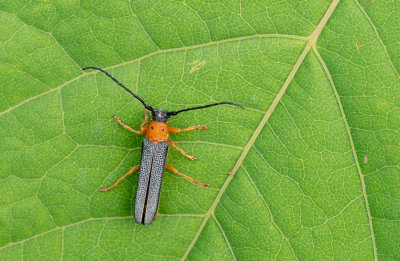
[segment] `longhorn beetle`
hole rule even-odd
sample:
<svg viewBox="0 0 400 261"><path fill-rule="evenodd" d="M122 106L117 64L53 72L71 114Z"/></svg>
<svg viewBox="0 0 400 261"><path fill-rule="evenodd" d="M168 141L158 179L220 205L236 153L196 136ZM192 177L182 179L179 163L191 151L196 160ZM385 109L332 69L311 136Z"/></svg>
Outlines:
<svg viewBox="0 0 400 261"><path fill-rule="evenodd" d="M143 104L145 108L145 118L140 127L139 131L134 130L129 126L125 124L116 116L114 116L115 121L128 130L134 133L147 135L142 143L141 158L140 165L135 166L124 175L112 186L99 189L103 192L107 191L117 186L123 179L137 170L139 170L139 175L135 203L135 208L134 212L136 223L148 225L152 223L157 213L158 209L159 199L163 176L164 168L168 168L175 173L198 185L208 188L208 184L199 182L180 172L175 168L170 165L166 164L166 160L169 146L170 145L177 149L182 155L192 160L196 160L196 158L187 154L168 139L168 133L177 133L199 129L207 130L207 126L194 126L183 129L174 128L168 126L168 121L170 117L182 112L225 104L237 106L245 109L241 105L229 102L222 102L195 107L188 108L172 112L162 109L154 109L107 72L102 69L95 67L87 67L82 70L93 69L98 70L106 75L131 94ZM145 126L148 121L148 111L152 112L152 120Z"/></svg>

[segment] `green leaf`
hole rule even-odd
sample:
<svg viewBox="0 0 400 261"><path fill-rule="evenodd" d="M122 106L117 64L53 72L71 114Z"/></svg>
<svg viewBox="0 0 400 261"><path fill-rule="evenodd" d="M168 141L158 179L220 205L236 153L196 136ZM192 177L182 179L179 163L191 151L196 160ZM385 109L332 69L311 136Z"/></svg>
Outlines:
<svg viewBox="0 0 400 261"><path fill-rule="evenodd" d="M14 1L0 0L0 80L0 260L121 260L125 259L256 260L331 260L393 260L400 259L400 75L399 34L400 2L360 0L304 1L128 1L124 0ZM183 173L212 186L208 190L192 184L167 170L164 176L158 218L149 226L136 225L132 216L137 174L131 175L112 191L101 194L97 189L110 185L139 162L142 136L134 135L114 122L113 115L117 115L127 124L138 130L143 117L143 106L109 79L96 71L80 71L85 66L103 67L153 106L172 110L221 101L235 102L244 105L245 110L230 106L222 106L180 114L169 121L171 126L182 128L193 125L207 125L210 130L172 134L171 139L186 152L199 158L192 162L172 148L167 161Z"/></svg>

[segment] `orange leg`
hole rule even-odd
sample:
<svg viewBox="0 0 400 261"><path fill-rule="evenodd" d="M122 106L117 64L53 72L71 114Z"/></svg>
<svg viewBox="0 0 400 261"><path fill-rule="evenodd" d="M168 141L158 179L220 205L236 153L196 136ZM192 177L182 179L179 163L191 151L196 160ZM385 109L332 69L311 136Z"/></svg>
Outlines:
<svg viewBox="0 0 400 261"><path fill-rule="evenodd" d="M144 129L144 125L148 122L148 110L146 109L144 113L145 115L144 121L142 123L140 127L142 131Z"/></svg>
<svg viewBox="0 0 400 261"><path fill-rule="evenodd" d="M155 220L159 212L159 206L158 206L156 214L154 218L154 220Z"/></svg>
<svg viewBox="0 0 400 261"><path fill-rule="evenodd" d="M145 113L145 118L140 127L140 130L138 131L134 130L129 126L123 123L118 117L114 115L114 120L118 123L123 127L128 130L137 134L145 134L146 132L146 127L144 125L147 123L148 119L148 111L146 108Z"/></svg>
<svg viewBox="0 0 400 261"><path fill-rule="evenodd" d="M189 131L198 129L207 130L208 128L208 127L203 125L199 125L197 126L193 126L183 129L175 128L173 127L169 127L168 130L170 133L177 133Z"/></svg>
<svg viewBox="0 0 400 261"><path fill-rule="evenodd" d="M174 142L168 139L167 142L172 146L178 150L180 152L181 152L182 155L192 160L197 160L197 158L193 156L186 154L183 150L176 146Z"/></svg>
<svg viewBox="0 0 400 261"><path fill-rule="evenodd" d="M118 180L114 185L104 188L98 189L102 192L104 192L110 190L114 188L125 178L129 175L133 173L134 172L139 169L140 165L136 165L138 166L135 166L130 170L123 176L119 179Z"/></svg>
<svg viewBox="0 0 400 261"><path fill-rule="evenodd" d="M170 165L167 164L164 166L173 172L185 178L191 182L198 185L202 186L206 188L209 188L209 185L204 183L199 182L184 174L179 172L178 170Z"/></svg>

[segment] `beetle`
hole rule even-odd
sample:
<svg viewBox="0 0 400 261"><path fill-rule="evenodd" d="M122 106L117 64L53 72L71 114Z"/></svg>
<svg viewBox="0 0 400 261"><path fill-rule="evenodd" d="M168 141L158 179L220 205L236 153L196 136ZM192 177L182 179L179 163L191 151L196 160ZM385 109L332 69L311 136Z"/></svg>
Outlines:
<svg viewBox="0 0 400 261"><path fill-rule="evenodd" d="M147 225L151 224L155 218L158 210L159 200L164 170L166 168L195 184L208 188L208 184L199 182L180 172L172 166L166 163L169 145L175 148L184 156L192 160L196 160L196 157L188 155L168 138L168 133L179 133L198 129L207 130L207 126L202 125L189 127L185 129L181 129L169 127L168 122L170 116L174 116L182 112L210 107L224 104L236 106L245 109L241 105L230 102L222 102L210 104L202 106L188 108L176 111L170 112L164 109L154 109L110 74L101 68L95 67L86 67L81 70L93 69L102 72L140 101L145 106L145 117L138 131L125 124L115 115L114 120L126 129L134 133L147 135L142 142L140 165L135 166L124 175L113 185L99 190L103 192L113 189L126 177L139 169L139 175L136 193L134 214L136 223ZM148 113L150 110L152 117L148 125L144 125L148 122Z"/></svg>

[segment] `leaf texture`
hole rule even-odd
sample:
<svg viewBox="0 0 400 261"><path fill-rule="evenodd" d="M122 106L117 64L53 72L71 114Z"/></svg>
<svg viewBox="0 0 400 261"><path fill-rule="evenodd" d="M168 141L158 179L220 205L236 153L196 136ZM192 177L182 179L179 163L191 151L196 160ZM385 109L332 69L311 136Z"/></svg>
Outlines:
<svg viewBox="0 0 400 261"><path fill-rule="evenodd" d="M400 260L400 135L399 18L400 3L391 1L350 0L316 1L156 1L95 0L89 1L0 1L0 79L0 260L123 260L127 259L250 260ZM113 121L114 114L137 130L143 118L143 106L102 74L80 71L85 66L103 67L153 106L172 110L219 101L242 103L246 110L225 106L190 112L171 118L170 125L181 128L193 125L207 125L210 130L170 135L176 144L200 160L191 162L171 148L167 162L194 179L211 184L208 190L192 184L167 170L163 182L158 218L151 226L136 225L132 214L137 175L130 176L111 192L99 193L98 188L111 185L133 166L139 164L141 136L132 135Z"/></svg>

